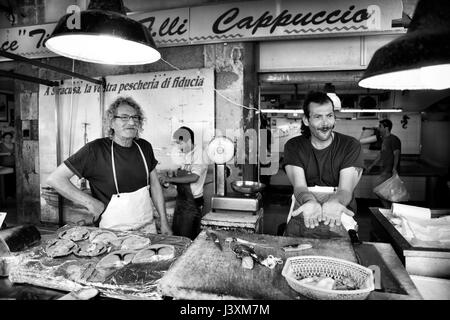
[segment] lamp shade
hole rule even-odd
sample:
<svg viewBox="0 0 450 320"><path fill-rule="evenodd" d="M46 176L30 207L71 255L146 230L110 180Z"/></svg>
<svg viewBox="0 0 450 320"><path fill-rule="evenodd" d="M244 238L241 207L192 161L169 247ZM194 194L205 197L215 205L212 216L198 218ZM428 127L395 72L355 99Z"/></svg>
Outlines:
<svg viewBox="0 0 450 320"><path fill-rule="evenodd" d="M136 65L155 62L161 57L152 38L148 29L143 24L131 19L126 16L122 1L91 1L88 10L79 12L79 25L73 22L76 13L67 14L60 19L50 37L45 44L48 49L60 55L74 59L95 63L125 65ZM111 6L111 2L117 4L117 6Z"/></svg>
<svg viewBox="0 0 450 320"><path fill-rule="evenodd" d="M410 24L407 33L378 49L373 56L363 76L359 82L359 86L367 88L396 90L443 89L450 88L450 1L430 0L420 0L417 5Z"/></svg>

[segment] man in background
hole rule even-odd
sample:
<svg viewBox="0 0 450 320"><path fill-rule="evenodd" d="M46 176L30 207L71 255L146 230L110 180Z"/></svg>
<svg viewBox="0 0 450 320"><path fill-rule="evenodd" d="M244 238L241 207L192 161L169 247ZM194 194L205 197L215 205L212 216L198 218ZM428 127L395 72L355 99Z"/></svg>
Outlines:
<svg viewBox="0 0 450 320"><path fill-rule="evenodd" d="M374 167L380 163L380 174L376 177L375 186L380 184L399 172L399 168L401 151L401 142L399 138L391 133L392 127L392 122L388 119L384 119L379 122L378 129L380 133L382 140L381 149L379 154L377 157L367 169L369 173ZM386 201L382 200L384 206L388 208L389 204Z"/></svg>
<svg viewBox="0 0 450 320"><path fill-rule="evenodd" d="M174 132L173 137L181 153L180 167L177 171L175 176L160 176L160 183L164 185L169 182L177 185L177 196L172 228L175 235L184 236L194 239L199 234L202 215L202 210L204 205L203 190L208 168L208 163L204 161L201 144L194 145L195 138L193 130L188 127L182 126Z"/></svg>
<svg viewBox="0 0 450 320"><path fill-rule="evenodd" d="M15 198L16 190L16 175L15 170L16 172L15 163L15 145L13 141L13 132L6 132L1 135L3 140L0 144L0 168L3 167L11 168L15 171L10 174L6 174L4 177L4 182L6 187L5 190L5 198L10 197Z"/></svg>
<svg viewBox="0 0 450 320"><path fill-rule="evenodd" d="M399 167L401 151L401 142L399 138L391 133L392 127L392 122L388 119L380 120L378 129L380 133L382 141L381 149L379 154L372 164L368 167L368 171L372 170L374 166L380 163L381 169L381 175L383 180L380 183L386 180L399 171Z"/></svg>

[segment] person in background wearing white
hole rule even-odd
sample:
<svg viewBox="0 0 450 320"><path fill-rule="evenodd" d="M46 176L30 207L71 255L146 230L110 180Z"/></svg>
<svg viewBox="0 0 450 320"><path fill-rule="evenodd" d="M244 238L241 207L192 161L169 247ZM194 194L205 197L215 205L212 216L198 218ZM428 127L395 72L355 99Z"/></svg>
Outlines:
<svg viewBox="0 0 450 320"><path fill-rule="evenodd" d="M195 138L193 130L184 126L179 128L174 132L173 137L182 156L179 162L180 167L174 176L161 176L160 179L161 184L171 183L176 184L178 194L173 223L173 231L175 235L185 236L194 239L200 231L200 226L204 202L203 193L208 166L208 162L204 160L201 144L194 145Z"/></svg>

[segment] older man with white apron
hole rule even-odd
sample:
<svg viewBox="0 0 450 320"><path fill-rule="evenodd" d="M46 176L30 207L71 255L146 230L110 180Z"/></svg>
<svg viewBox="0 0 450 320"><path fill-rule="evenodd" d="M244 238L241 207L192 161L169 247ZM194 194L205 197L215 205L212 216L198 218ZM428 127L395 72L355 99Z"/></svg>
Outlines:
<svg viewBox="0 0 450 320"><path fill-rule="evenodd" d="M99 223L99 227L117 230L139 230L151 233L157 232L153 215L152 201L159 214L161 221L161 234L173 234L168 224L163 195L156 170L157 161L150 143L144 139L138 137L138 133L142 130L143 114L141 107L131 98L118 97L110 106L107 111L110 128L110 136L94 140L88 143L62 163L48 178L47 183L63 196L87 208L86 220L90 223ZM90 194L82 191L72 183L71 178L76 175L89 181Z"/></svg>

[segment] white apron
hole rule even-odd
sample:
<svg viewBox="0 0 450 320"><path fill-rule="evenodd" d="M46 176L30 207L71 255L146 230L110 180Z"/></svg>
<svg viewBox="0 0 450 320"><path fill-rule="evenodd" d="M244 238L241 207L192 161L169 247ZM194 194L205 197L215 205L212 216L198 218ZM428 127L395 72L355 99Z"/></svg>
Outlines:
<svg viewBox="0 0 450 320"><path fill-rule="evenodd" d="M324 202L333 194L337 192L337 187L331 187L316 186L312 187L308 187L308 190L313 193L320 203ZM350 229L355 229L357 224L354 218L342 212L341 218L341 222L343 226L347 231ZM291 218L295 207L296 210L299 206L294 194L292 196L290 208L286 224L287 222L288 224Z"/></svg>
<svg viewBox="0 0 450 320"><path fill-rule="evenodd" d="M123 193L119 192L115 167L113 147L114 143L112 143L111 148L112 166L115 185L117 192L118 193L113 195L107 207L101 217L99 227L122 231L135 230L139 230L148 233L157 233L156 226L153 217L153 210L149 190L149 173L147 163L143 153L139 145L133 141L137 146L141 154L145 167L147 179L147 185L133 192Z"/></svg>

